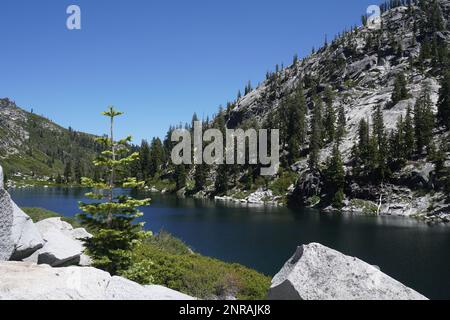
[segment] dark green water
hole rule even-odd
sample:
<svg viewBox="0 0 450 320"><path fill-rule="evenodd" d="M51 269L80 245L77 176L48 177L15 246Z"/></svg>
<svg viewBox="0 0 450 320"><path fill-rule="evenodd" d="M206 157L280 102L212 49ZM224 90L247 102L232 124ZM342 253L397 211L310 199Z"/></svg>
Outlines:
<svg viewBox="0 0 450 320"><path fill-rule="evenodd" d="M292 210L285 208L271 208L228 205L208 200L181 199L167 195L152 194L153 201L151 206L143 209L147 228L156 231L163 229L182 239L199 253L231 262L237 262L273 276L294 252L298 245L314 242L318 242L378 266L386 273L430 298L437 299L450 299L450 226L437 225L432 226L407 218L385 217L371 217L323 214L309 209ZM13 198L21 206L42 207L69 216L78 213L77 202L82 199L84 191L80 189L54 188L35 188L11 191Z"/></svg>

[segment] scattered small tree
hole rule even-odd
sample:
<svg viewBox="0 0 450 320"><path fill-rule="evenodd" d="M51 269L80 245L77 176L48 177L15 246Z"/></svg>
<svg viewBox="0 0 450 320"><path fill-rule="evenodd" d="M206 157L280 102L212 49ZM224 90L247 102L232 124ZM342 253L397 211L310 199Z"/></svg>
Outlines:
<svg viewBox="0 0 450 320"><path fill-rule="evenodd" d="M404 100L408 98L408 92L406 87L407 83L405 77L403 73L401 73L397 75L397 76L394 83L394 92L393 90L391 101L392 99L392 104L395 105L402 100Z"/></svg>
<svg viewBox="0 0 450 320"><path fill-rule="evenodd" d="M137 208L149 205L150 199L137 200L116 190L117 187L128 188L137 188L145 186L143 182L138 182L136 178L119 178L120 173L127 171L127 166L139 159L139 152L129 154L128 147L131 140L131 136L119 141L114 141L114 119L122 114L110 106L108 111L101 113L110 119L110 135L97 139L105 148L94 162L94 166L105 168L108 177L107 181L103 180L95 181L89 178L82 178L82 182L85 187L93 188L92 192L85 195L95 201L91 203L81 202L79 206L83 212L77 216L89 229L94 231L94 236L84 241L89 254L94 260L93 265L113 274L117 274L128 269L131 263L130 258L130 251L145 238L149 235L143 228L143 223L135 223L135 219L143 215Z"/></svg>
<svg viewBox="0 0 450 320"><path fill-rule="evenodd" d="M450 71L448 71L443 78L441 82L441 87L439 92L438 111L438 120L440 124L444 126L448 129L450 129Z"/></svg>
<svg viewBox="0 0 450 320"><path fill-rule="evenodd" d="M345 174L343 162L341 154L339 150L338 144L335 144L332 155L327 161L327 166L324 173L326 183L326 189L331 199L332 204L334 208L339 209L343 208L343 201L345 197L344 193L345 181Z"/></svg>
<svg viewBox="0 0 450 320"><path fill-rule="evenodd" d="M430 144L432 137L432 133L435 123L434 115L432 111L432 102L427 88L423 88L421 95L417 101L414 110L415 136L416 146L418 155L422 155L425 150Z"/></svg>

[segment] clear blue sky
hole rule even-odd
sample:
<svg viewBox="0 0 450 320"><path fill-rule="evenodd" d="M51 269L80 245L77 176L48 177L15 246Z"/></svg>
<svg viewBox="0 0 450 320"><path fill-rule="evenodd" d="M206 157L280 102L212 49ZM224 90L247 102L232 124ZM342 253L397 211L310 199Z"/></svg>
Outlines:
<svg viewBox="0 0 450 320"><path fill-rule="evenodd" d="M325 33L330 38L346 27L360 23L360 17L369 5L378 2L363 0L324 0L318 1L284 0L271 1L255 0L179 0L150 1L146 0L40 0L2 0L0 4L0 71L0 97L9 97L22 107L44 115L66 127L97 134L104 134L108 128L99 113L110 104L127 113L119 122L121 135L132 134L138 143L141 139L164 135L169 125L189 121L194 111L201 117L215 113L218 106L234 99L238 90L250 79L254 85L263 80L267 70L273 70L276 63L289 65L295 52L303 56L313 48L322 45ZM71 4L80 5L82 12L82 31L69 31L66 27L66 8Z"/></svg>

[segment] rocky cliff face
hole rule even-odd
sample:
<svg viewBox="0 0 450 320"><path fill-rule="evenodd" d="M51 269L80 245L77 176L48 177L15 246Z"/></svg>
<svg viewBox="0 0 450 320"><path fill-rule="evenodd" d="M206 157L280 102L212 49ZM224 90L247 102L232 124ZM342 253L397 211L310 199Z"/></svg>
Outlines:
<svg viewBox="0 0 450 320"><path fill-rule="evenodd" d="M285 97L293 93L301 80L311 82L320 95L328 85L335 89L336 96L334 107L344 106L347 119L347 133L342 148L343 154L348 155L356 140L358 123L372 114L374 107L380 104L386 107L383 111L386 129L394 129L400 115L406 116L407 106L414 104L422 88L428 84L433 103L436 104L439 87L437 77L419 70L419 66L410 66L411 58L418 59L421 50L420 35L414 33L415 25L425 20L424 12L416 6L413 15L406 6L400 6L384 13L381 18L383 23L382 31L367 27L361 27L343 36L317 52L274 74L254 90L237 101L236 106L230 113L229 127L234 127L248 120L258 119L262 123L268 115L279 107ZM399 72L407 72L409 79L408 90L412 97L395 105L387 107L391 101L395 77ZM450 2L446 0L439 1L446 24L450 24ZM438 40L450 44L450 31L438 32ZM308 88L306 92L308 104L312 108L312 89ZM393 43L400 46L401 53L394 51ZM327 150L323 150L323 155L327 155ZM422 67L430 69L430 65Z"/></svg>
<svg viewBox="0 0 450 320"><path fill-rule="evenodd" d="M265 123L271 115L279 109L287 97L291 96L299 85L303 85L309 110L307 120L311 123L311 111L315 104L314 97L325 98L325 88L331 88L334 96L333 106L335 110L344 109L346 121L346 132L339 147L344 159L347 174L350 170L350 159L353 147L358 143L358 126L362 118L369 121L377 106L381 106L387 135L395 130L400 117L405 118L408 107L413 108L424 89L429 93L432 105L432 112L436 112L443 66L435 64L436 57L433 52L430 58L422 59L422 55L430 41L448 48L450 44L450 0L438 0L438 4L445 31L422 31L421 26L430 22L430 18L417 2L410 6L399 6L383 13L381 17L382 24L379 29L368 26L356 28L342 35L318 51L282 70L268 75L266 80L249 93L236 101L228 112L228 127L232 128L244 126L251 122ZM446 203L444 194L433 191L435 171L434 165L425 158L410 161L405 167L394 172L392 179L381 185L366 185L351 184L347 187L344 211L360 212L367 211L380 214L412 216L417 215L432 219L449 220L450 206ZM320 176L316 173L309 172L307 160L310 145L307 140L302 149L303 158L291 167L298 173L299 179L291 202L305 204L312 195L320 195ZM408 97L396 103L391 103L395 80L400 73L406 76ZM443 141L449 141L450 133L442 128L436 127L433 133L433 141L437 146ZM323 165L331 153L334 143L328 143L320 150L319 161ZM450 150L445 150L445 167L450 168ZM364 201L364 205L359 201L350 201L358 198Z"/></svg>

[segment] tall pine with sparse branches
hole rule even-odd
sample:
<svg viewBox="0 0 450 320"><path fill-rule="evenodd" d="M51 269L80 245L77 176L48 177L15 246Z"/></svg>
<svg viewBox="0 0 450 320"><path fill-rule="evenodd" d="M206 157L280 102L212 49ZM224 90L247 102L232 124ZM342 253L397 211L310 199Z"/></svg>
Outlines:
<svg viewBox="0 0 450 320"><path fill-rule="evenodd" d="M130 253L133 248L149 235L143 228L143 223L135 223L135 219L143 215L137 208L149 205L150 199L137 200L117 190L117 188L138 188L143 187L144 183L130 177L120 178L127 170L128 166L138 160L139 153L130 153L129 148L131 136L118 141L114 140L114 119L124 113L116 111L112 106L102 114L110 119L110 135L96 139L104 146L104 150L93 163L107 172L107 179L95 180L88 178L82 178L82 185L93 189L85 195L94 200L88 203L80 202L79 207L84 212L77 216L85 226L94 231L94 236L84 241L89 254L93 259L94 266L114 274L127 270L131 263Z"/></svg>

